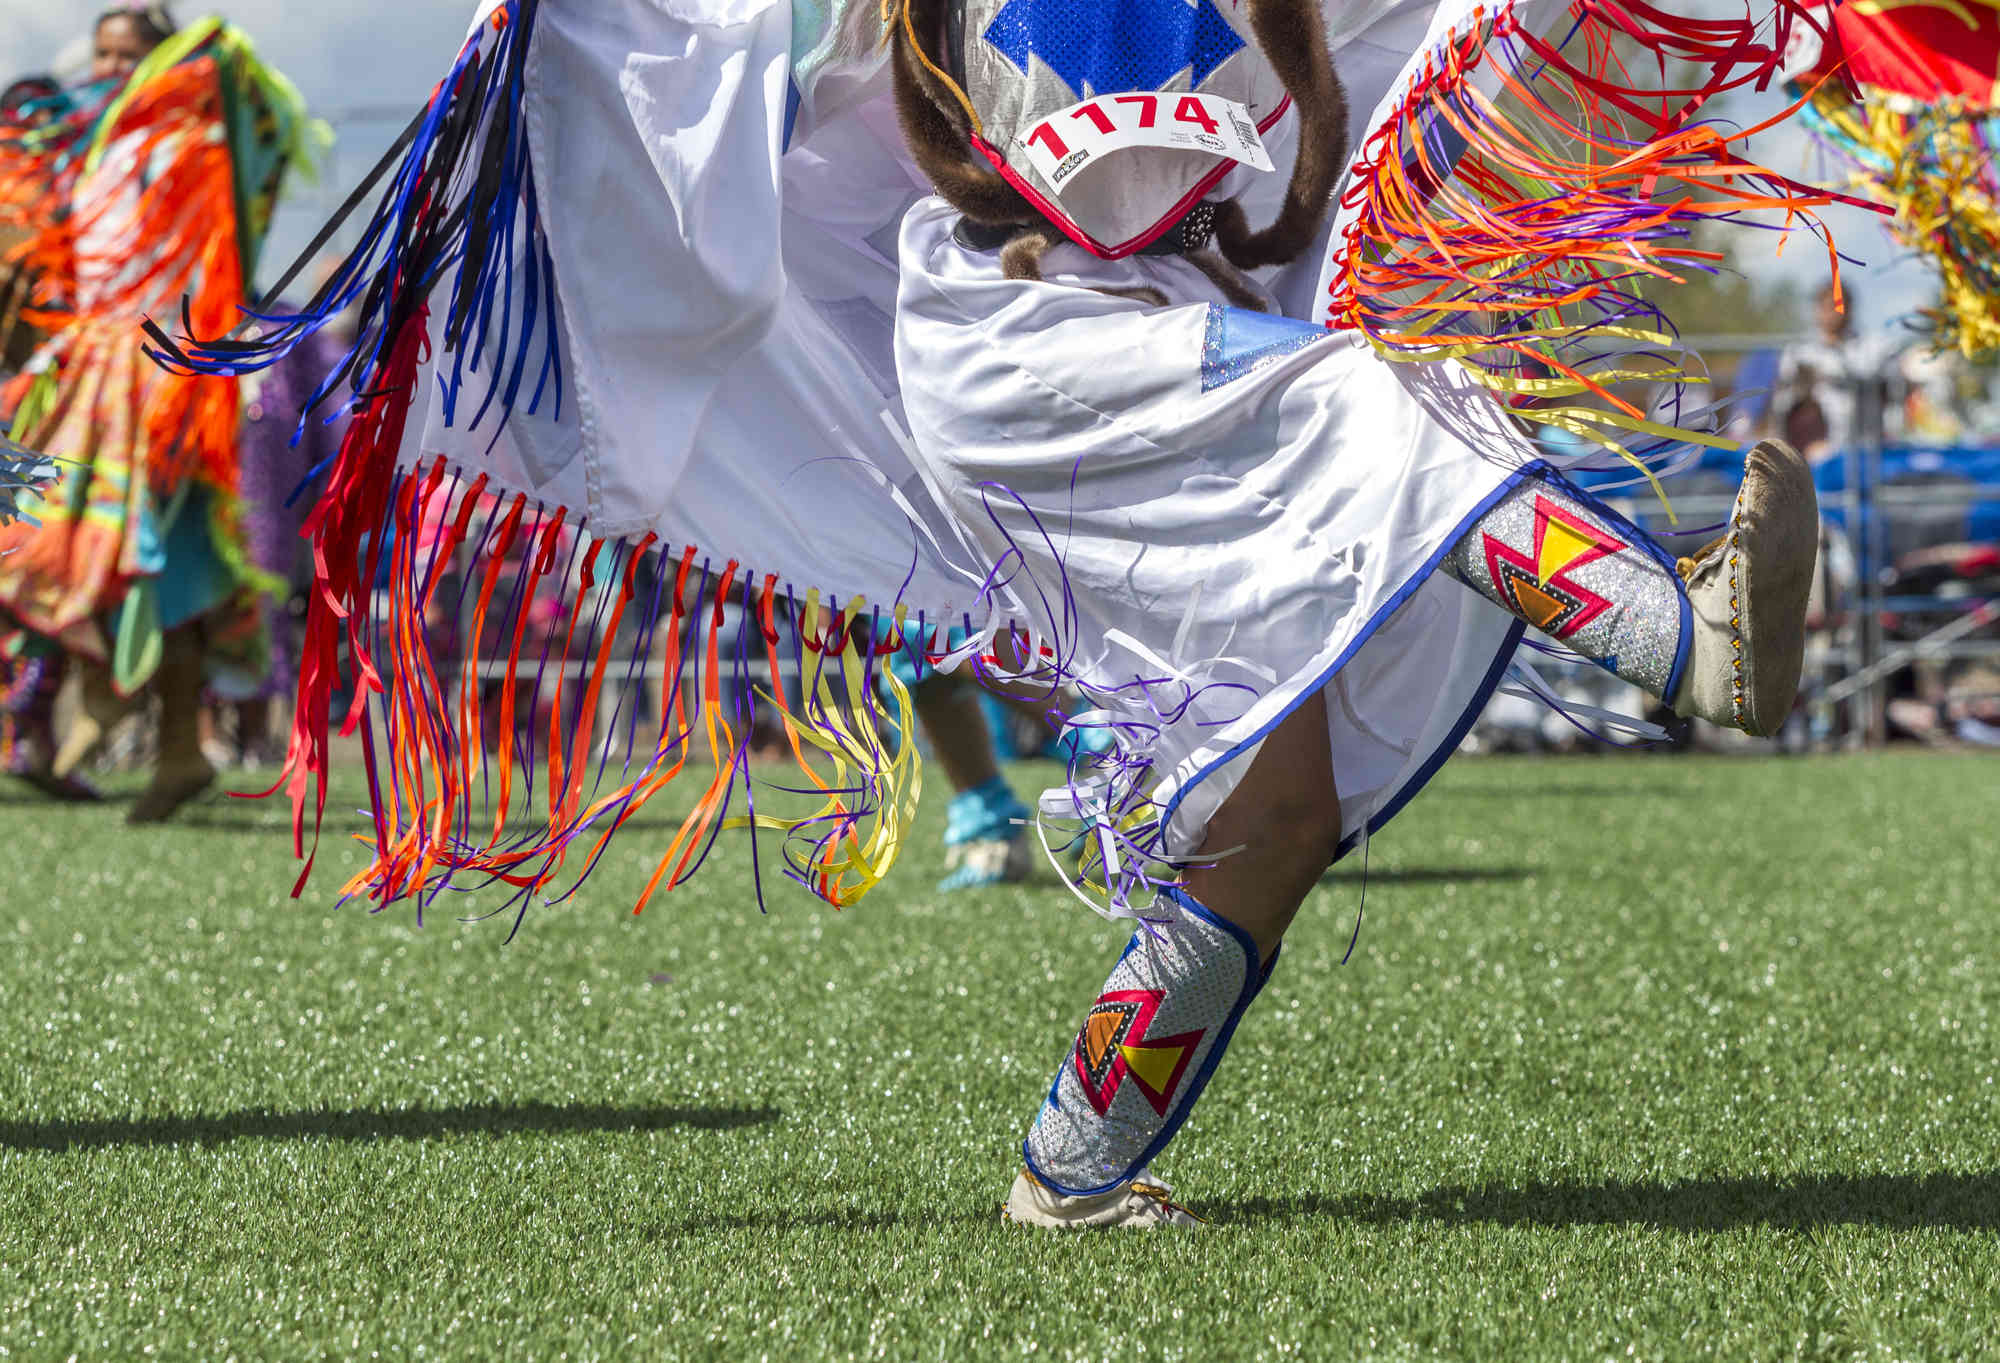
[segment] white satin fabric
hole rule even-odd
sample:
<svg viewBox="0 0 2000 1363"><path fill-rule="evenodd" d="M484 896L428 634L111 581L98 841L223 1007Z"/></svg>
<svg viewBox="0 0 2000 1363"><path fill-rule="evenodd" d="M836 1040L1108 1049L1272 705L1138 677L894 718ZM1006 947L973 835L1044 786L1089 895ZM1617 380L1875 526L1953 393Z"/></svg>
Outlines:
<svg viewBox="0 0 2000 1363"><path fill-rule="evenodd" d="M1185 260L1142 257L1107 265L1066 244L1050 256L1050 283L1006 282L992 258L953 241L954 213L926 193L901 147L871 22L876 0L544 0L528 63L527 117L540 205L561 308L565 402L474 429L436 399L410 428L406 463L444 454L502 487L583 512L599 535L645 534L845 599L901 600L933 619L993 618L976 593L994 556L1017 547L1031 575L997 611L1043 626L1035 596L1068 585L1085 623L1077 665L1101 686L1137 675L1244 683L1198 700L1155 744L1156 797L1173 810L1171 849L1188 853L1272 723L1315 691L1325 690L1348 826L1359 831L1421 784L1489 682L1512 622L1428 567L1459 527L1530 455L1491 400L1451 366L1387 366L1346 338L1330 335L1219 385L1203 363L1215 287ZM1338 67L1359 109L1389 91L1434 17L1422 0L1327 7ZM1269 219L1289 172L1290 119L1272 137L1276 174L1231 173L1254 222ZM1263 280L1285 313L1309 316L1317 256ZM1056 536L1041 542L1020 506L987 517L986 482L1010 487ZM1095 291L1141 283L1163 290L1172 305L1155 308Z"/></svg>
<svg viewBox="0 0 2000 1363"><path fill-rule="evenodd" d="M1045 284L1004 279L995 253L971 250L954 240L955 212L932 198L905 220L898 349L906 410L938 500L992 562L1018 553L1035 590L1017 584L1020 598L1073 596L1083 622L1075 671L1102 686L1179 675L1198 698L1151 753L1165 780L1154 797L1175 811L1172 851L1191 854L1212 810L1255 751L1249 745L1312 692L1328 685L1336 770L1349 828L1360 828L1433 753L1423 740L1463 716L1512 622L1452 580L1427 575L1434 558L1532 455L1490 399L1456 366L1389 366L1351 337L1299 328L1293 341L1220 352L1210 329L1241 320L1202 271L1178 256L1104 262L1065 242L1047 256ZM1174 302L1166 309L1102 291L1155 288ZM1438 413L1482 435L1477 449L1439 424ZM1151 705L1119 708L1133 724L1152 720Z"/></svg>

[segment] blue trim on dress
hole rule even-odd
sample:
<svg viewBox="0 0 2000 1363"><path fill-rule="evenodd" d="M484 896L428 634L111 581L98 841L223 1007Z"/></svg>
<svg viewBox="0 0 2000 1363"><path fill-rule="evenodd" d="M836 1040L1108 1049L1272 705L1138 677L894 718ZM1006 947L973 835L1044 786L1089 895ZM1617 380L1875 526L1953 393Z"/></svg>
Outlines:
<svg viewBox="0 0 2000 1363"><path fill-rule="evenodd" d="M781 153L790 151L797 119L802 102L802 93L795 74L788 79L781 148Z"/></svg>
<svg viewBox="0 0 2000 1363"><path fill-rule="evenodd" d="M1315 323L1210 303L1205 323L1201 368L1203 393L1211 392L1330 337L1333 333Z"/></svg>
<svg viewBox="0 0 2000 1363"><path fill-rule="evenodd" d="M1554 472L1545 461L1533 460L1511 473L1486 497L1468 512L1434 552L1370 619L1359 634L1330 666L1299 691L1293 702L1253 734L1245 738L1182 785L1161 814L1162 826L1170 823L1188 794L1218 771L1264 741L1307 700L1320 694L1384 624L1406 603L1442 563L1463 536L1524 481ZM1399 811L1416 794L1414 778L1391 803ZM1426 780L1443 764L1441 760L1428 760L1419 774ZM1379 816L1369 822L1369 832L1378 831L1388 820ZM1511 661L1511 646L1501 656ZM1342 856L1348 849L1348 844L1342 843ZM1498 677L1489 672L1496 687Z"/></svg>
<svg viewBox="0 0 2000 1363"><path fill-rule="evenodd" d="M1365 834L1371 836L1403 810L1422 790L1456 751L1479 718L1510 666L1528 627L1525 622L1516 620L1488 672L1477 686L1469 703L1446 737L1418 770L1363 829L1344 836L1336 857L1337 861L1351 853Z"/></svg>

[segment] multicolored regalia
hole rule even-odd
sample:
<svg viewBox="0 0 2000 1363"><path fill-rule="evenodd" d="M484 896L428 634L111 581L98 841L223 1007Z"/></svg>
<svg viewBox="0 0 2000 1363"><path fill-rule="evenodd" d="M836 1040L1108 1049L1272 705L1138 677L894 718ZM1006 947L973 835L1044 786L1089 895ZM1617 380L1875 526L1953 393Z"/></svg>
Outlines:
<svg viewBox="0 0 2000 1363"><path fill-rule="evenodd" d="M1814 515L1803 463L1783 449L1753 451L1737 511L1714 546L1682 563L1572 483L1528 435L1536 422L1596 441L1591 460L1647 484L1695 445L1721 443L1651 287L1715 264L1694 229L1766 211L1796 226L1829 198L1746 160L1743 134L1703 116L1710 99L1774 79L1800 8L1722 20L1681 18L1635 0L1318 4L1311 0L511 0L484 5L460 57L380 173L386 188L354 255L307 308L253 341L156 330L162 358L187 375L263 366L357 303L360 337L319 394L356 411L307 526L319 559L289 768L301 842L324 806L330 725L359 734L369 756L375 862L347 888L381 906L498 881L523 911L588 871L631 815L678 779L693 795L645 896L685 882L723 829L745 828L774 868L836 905L852 904L888 872L918 793L914 755L882 738L909 718L884 660L898 648L1011 687L1082 694L1073 722L1111 738L1040 799L1044 837L1084 856L1076 887L1106 913L1145 919L1089 1015L1029 1137L1012 1214L1057 1225L1173 1218L1144 1169L1180 1126L1276 956L1187 892L1211 825L1281 726L1321 712L1338 790L1320 866L1386 824L1455 749L1531 626L1692 713L1766 733L1795 695ZM743 750L753 708L783 726L801 771L786 782L753 780ZM663 659L663 711L641 728L607 683ZM570 677L545 716L483 681L499 674ZM778 786L813 792L811 809L781 809ZM1692 72L1682 89L1643 74Z"/></svg>
<svg viewBox="0 0 2000 1363"><path fill-rule="evenodd" d="M2000 348L2000 173L1994 152L2000 147L2000 8L1986 0L1821 0L1812 25L1801 25L1789 61L1796 87L1808 101L1805 123L1821 143L1840 158L1856 191L1893 210L1898 238L1927 257L1940 279L1940 301L1929 314L1936 343L1974 358Z"/></svg>
<svg viewBox="0 0 2000 1363"><path fill-rule="evenodd" d="M23 506L39 523L0 529L0 631L18 652L26 635L110 666L119 693L134 694L158 667L163 632L207 615L210 648L253 669L260 665L253 576L243 556L238 501L238 386L229 375L170 376L146 359L145 317L178 317L195 331L224 333L238 324L281 179L303 153L309 129L295 91L258 59L240 31L210 19L167 39L126 80L83 87L28 104L13 126L0 128L0 217L14 230L6 264L32 281L23 318L50 337L10 386L0 407L15 412L13 437L61 462L61 478Z"/></svg>

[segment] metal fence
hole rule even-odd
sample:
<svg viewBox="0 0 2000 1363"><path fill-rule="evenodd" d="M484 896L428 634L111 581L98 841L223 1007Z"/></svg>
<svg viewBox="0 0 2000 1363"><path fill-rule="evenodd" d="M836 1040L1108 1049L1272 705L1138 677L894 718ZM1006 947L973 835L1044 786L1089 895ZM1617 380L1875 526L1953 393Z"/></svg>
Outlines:
<svg viewBox="0 0 2000 1363"><path fill-rule="evenodd" d="M2000 669L2000 574L1913 587L1903 569L1916 551L1966 539L1975 507L1984 512L1970 537L1986 542L2000 540L2000 456L2000 422L1992 373L1965 368L1961 375L1980 390L1961 399L1957 435L1945 444L1926 444L1906 419L1914 384L1896 361L1917 351L1914 337L1902 351L1882 346L1880 364L1828 383L1841 389L1853 413L1851 438L1821 464L1822 512L1836 544L1842 542L1854 568L1823 606L1837 625L1818 632L1810 649L1803 701L1814 742L1832 746L1873 746L1891 736L1885 706L1892 686L1913 669L1978 664ZM1686 337L1720 372L1729 357L1779 354L1816 343L1805 335L1732 335ZM1711 485L1672 498L1675 506L1691 524L1714 523L1728 516L1732 494ZM1624 508L1655 529L1659 519L1635 498ZM1755 424L1758 435L1774 432L1773 412Z"/></svg>

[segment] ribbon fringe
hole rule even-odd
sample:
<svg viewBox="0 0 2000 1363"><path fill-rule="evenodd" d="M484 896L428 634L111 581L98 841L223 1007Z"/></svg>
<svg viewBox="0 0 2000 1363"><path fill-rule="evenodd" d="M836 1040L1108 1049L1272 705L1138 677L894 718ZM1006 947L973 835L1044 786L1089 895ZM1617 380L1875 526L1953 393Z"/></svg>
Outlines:
<svg viewBox="0 0 2000 1363"><path fill-rule="evenodd" d="M915 811L921 787L913 744L892 751L884 736L911 726L909 695L878 663L903 642L898 622L856 600L837 609L732 562L718 568L690 548L669 558L648 537L634 542L594 539L563 510L490 495L484 477L465 483L441 461L393 480L374 541L373 592L354 582L346 633L353 696L342 731L362 737L374 812L373 863L344 888L380 907L409 896L426 908L443 892L505 883L517 924L535 898L561 903L593 872L614 834L693 765L699 789L634 909L694 876L726 828L780 834L784 873L836 907L853 903L887 873ZM781 730L800 779L789 787L751 778L750 744L761 726ZM323 634L312 660L317 680L328 656ZM315 759L295 748L296 780ZM640 719L645 695L657 696L658 713Z"/></svg>
<svg viewBox="0 0 2000 1363"><path fill-rule="evenodd" d="M257 334L243 337L184 316L180 339L150 324L153 357L175 373L239 375L267 367L353 309L357 339L310 399L300 425L344 387L349 409L361 408L395 376L396 354L412 321L428 311L437 286L451 279L442 332L445 417L453 425L477 426L491 415L504 419L527 397L526 411L537 412L545 399L561 404L560 344L552 265L542 230L524 117L525 67L538 0L511 0L469 41L429 104L397 145L403 155L355 250L331 273L304 309L283 313L268 304L247 314ZM488 379L470 421L458 419L467 376L484 368ZM514 242L528 240L523 279L514 277ZM527 366L538 347L542 361L531 375Z"/></svg>
<svg viewBox="0 0 2000 1363"><path fill-rule="evenodd" d="M1823 22L1797 0L1780 0L1773 21L1696 19L1633 0L1579 0L1569 30L1552 40L1526 30L1510 10L1484 14L1441 46L1406 94L1401 117L1387 121L1363 148L1341 206L1349 221L1322 315L1331 327L1360 331L1387 358L1406 361L1461 360L1490 388L1512 399L1521 419L1585 437L1631 463L1659 488L1649 461L1695 445L1729 446L1711 407L1692 401L1685 389L1705 381L1648 287L1721 268L1723 257L1695 243L1696 228L1712 221L1766 226L1750 215L1776 215L1783 230L1807 229L1824 239L1837 281L1839 260L1814 210L1849 199L1789 180L1744 157L1744 143L1764 126L1729 131L1701 114L1719 94L1774 80L1793 24ZM1668 71L1692 68L1700 80L1690 88L1672 88ZM1650 81L1627 70L1635 51L1656 71ZM1672 386L1669 402L1654 395L1661 384Z"/></svg>
<svg viewBox="0 0 2000 1363"><path fill-rule="evenodd" d="M1070 726L1112 735L1110 752L1078 752L1067 788L1043 798L1040 833L1067 881L1130 917L1187 869L1169 859L1152 755L1171 726L1226 723L1270 681L1241 660L1160 659L1130 640L1087 634L1066 583L1031 582L1018 552L1000 556L959 639L897 607L824 601L820 592L650 542L599 540L574 518L435 464L398 467L419 373L435 359L446 421L465 430L563 397L554 289L523 116L526 59L538 0L509 0L474 37L379 173L388 185L350 256L301 311L257 310L258 336L222 336L187 317L180 340L151 328L156 357L180 374L234 375L268 365L352 306L360 318L356 342L312 399L315 409L341 388L355 416L305 527L317 556L295 730L284 776L307 881L306 807L323 824L333 699L345 695L342 732L361 738L370 777L373 863L346 888L377 906L500 882L519 921L532 901L567 898L600 862L611 836L676 779L694 794L637 905L695 875L725 828L778 837L785 874L836 905L852 903L884 875L908 827L920 788L907 693L884 677L883 657L912 639L925 665L1053 699L1066 686L1085 702ZM1704 435L1700 411L1660 410L1632 390L1696 377L1644 286L1719 262L1691 241L1696 225L1767 211L1820 233L1813 210L1835 200L1743 159L1743 139L1697 117L1716 94L1772 78L1799 0L1781 0L1776 30L1668 14L1638 0L1578 0L1575 28L1552 43L1521 30L1505 10L1445 43L1394 119L1363 150L1342 206L1350 225L1325 316L1398 360L1466 359L1499 391L1534 402L1524 418L1588 434L1652 471ZM780 730L799 777L790 788L751 779L750 738L760 724ZM1692 90L1633 78L1621 52L1699 68ZM655 713L641 723L637 680L650 665L662 676ZM1060 535L1031 514L1039 559L1060 562Z"/></svg>
<svg viewBox="0 0 2000 1363"><path fill-rule="evenodd" d="M1927 257L1940 280L1939 304L1923 313L1936 348L1955 349L1971 360L2000 350L2000 169L1996 169L1996 137L2000 116L1957 99L1926 106L1889 95L1871 94L1853 100L1837 80L1824 80L1807 93L1804 124L1822 147L1850 169L1850 185L1894 214L1893 232L1908 246Z"/></svg>
<svg viewBox="0 0 2000 1363"><path fill-rule="evenodd" d="M726 827L781 835L786 874L836 906L852 903L887 872L913 814L920 783L913 744L890 753L882 734L911 727L907 694L877 672L877 652L898 646L899 629L857 601L835 609L729 564L718 572L689 549L679 560L670 596L660 567L648 605L636 597L642 565L660 558L652 544L596 540L563 509L493 499L482 476L466 487L444 469L397 470L419 373L432 361L431 300L441 298L439 379L447 422L469 428L563 399L553 272L542 233L524 117L525 64L538 0L511 0L473 37L381 172L388 184L355 249L300 311L255 310L256 336L233 336L189 313L178 338L149 325L154 358L179 375L233 376L268 366L352 307L359 317L356 341L313 396L304 419L344 388L353 418L339 454L307 480L325 478L303 530L316 551L294 730L280 785L292 798L300 894L312 872L325 813L334 695L347 695L341 733L360 736L367 760L375 858L345 889L378 905L497 882L511 886L517 919L581 860L567 897L598 863L612 834L701 757L711 770L637 905L693 876ZM762 718L780 726L797 765L805 811L759 809L750 775L749 738ZM635 681L651 657L667 678L651 738L640 740ZM749 633L761 637L768 688L752 690ZM752 619L732 656L723 654L723 622ZM601 733L614 669L626 676Z"/></svg>

